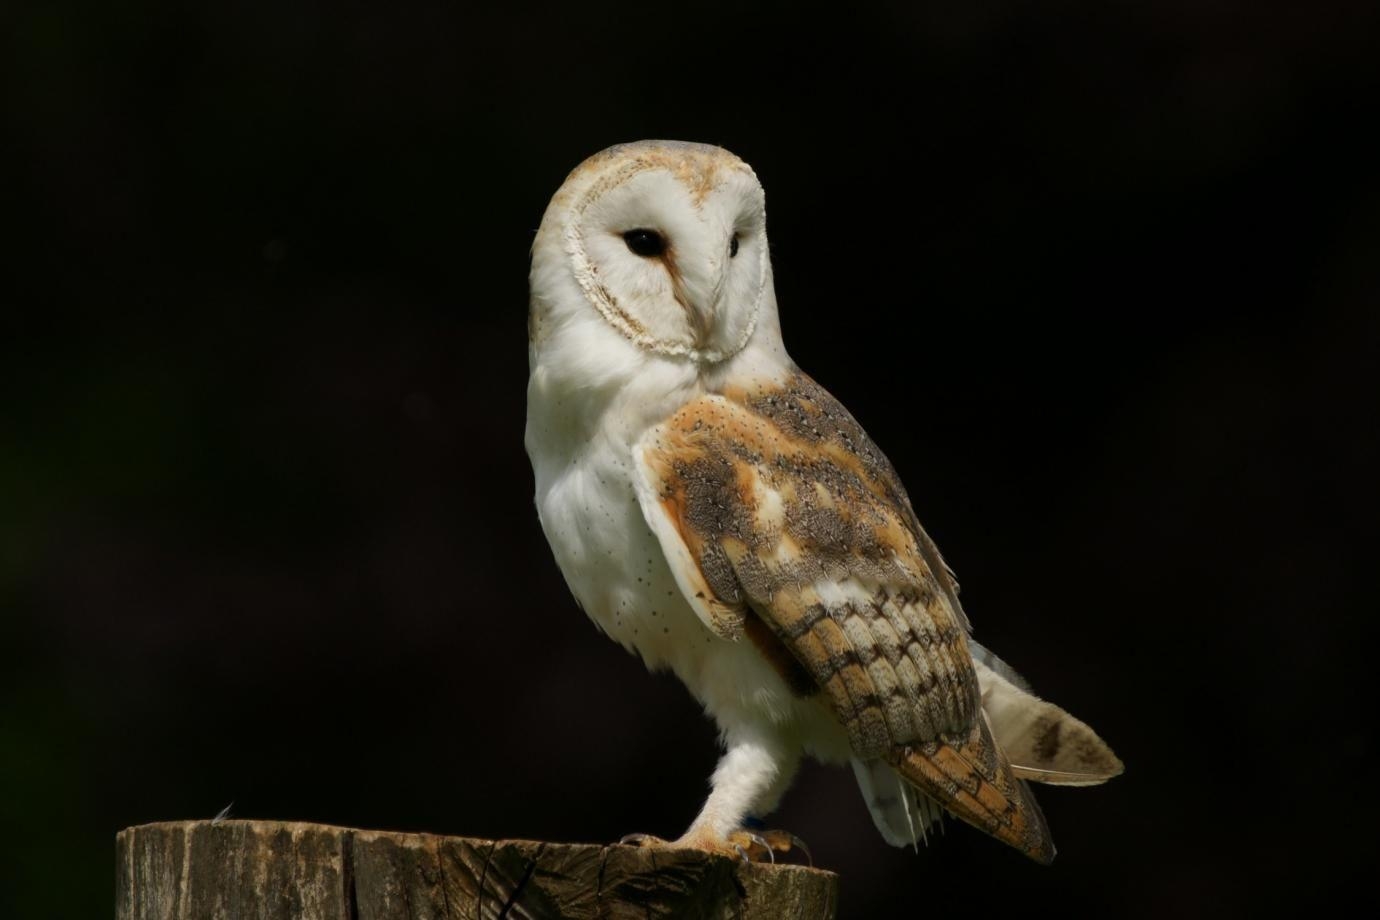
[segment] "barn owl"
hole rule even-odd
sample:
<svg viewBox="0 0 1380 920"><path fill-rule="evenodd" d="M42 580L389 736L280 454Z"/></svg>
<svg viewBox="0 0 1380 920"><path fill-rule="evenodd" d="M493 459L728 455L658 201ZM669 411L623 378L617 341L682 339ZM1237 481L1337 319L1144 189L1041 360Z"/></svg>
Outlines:
<svg viewBox="0 0 1380 920"><path fill-rule="evenodd" d="M600 629L654 668L674 671L717 723L724 749L702 811L678 840L636 835L639 843L759 857L790 842L748 830L775 808L804 756L851 766L879 832L892 845L915 845L945 811L1044 863L1055 848L1026 780L1073 785L1097 784L1121 772L1121 762L1087 725L1033 694L1015 673L972 639L953 574L919 523L895 470L846 409L793 363L783 345L766 236L763 190L750 166L722 148L681 142L649 141L610 147L577 167L551 199L533 243L530 280L528 413L525 440L534 471L539 520L571 592Z"/></svg>

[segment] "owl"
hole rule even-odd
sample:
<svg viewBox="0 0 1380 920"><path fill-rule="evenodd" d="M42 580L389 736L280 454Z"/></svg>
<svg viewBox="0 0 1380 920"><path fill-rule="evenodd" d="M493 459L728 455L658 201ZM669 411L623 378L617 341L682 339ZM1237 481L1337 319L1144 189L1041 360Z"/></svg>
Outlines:
<svg viewBox="0 0 1380 920"><path fill-rule="evenodd" d="M793 363L783 345L766 234L763 189L749 165L722 148L684 142L647 141L611 147L578 165L551 199L533 243L530 278L528 411L525 436L541 525L572 594L598 627L653 668L675 672L718 725L724 750L703 809L678 840L633 835L638 843L765 858L791 846L789 834L753 832L776 806L804 757L851 766L875 824L888 844L915 845L946 812L1043 863L1052 860L1055 846L1027 782L1094 785L1122 772L1121 762L1087 725L1034 694L1020 676L972 639L954 576L921 526L895 469L845 408Z"/></svg>

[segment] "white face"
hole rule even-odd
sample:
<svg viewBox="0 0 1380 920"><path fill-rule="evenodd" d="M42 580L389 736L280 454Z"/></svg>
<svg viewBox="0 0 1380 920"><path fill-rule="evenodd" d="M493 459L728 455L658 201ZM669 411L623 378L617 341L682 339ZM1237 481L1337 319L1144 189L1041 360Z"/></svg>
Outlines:
<svg viewBox="0 0 1380 920"><path fill-rule="evenodd" d="M614 149L596 157L576 171L553 201L553 211L568 198L568 210L562 210L563 253L585 299L615 330L645 350L707 363L720 362L740 351L754 332L769 275L763 191L751 169L725 150L697 145L644 144Z"/></svg>

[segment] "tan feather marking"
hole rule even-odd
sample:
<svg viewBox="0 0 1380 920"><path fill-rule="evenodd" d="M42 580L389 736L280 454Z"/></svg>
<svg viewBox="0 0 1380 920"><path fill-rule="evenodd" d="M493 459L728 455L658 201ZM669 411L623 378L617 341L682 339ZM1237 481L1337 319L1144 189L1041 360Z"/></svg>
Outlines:
<svg viewBox="0 0 1380 920"><path fill-rule="evenodd" d="M721 603L741 612L744 600L757 610L820 685L857 693L836 703L849 715L855 740L870 745L887 735L895 745L969 727L977 708L975 683L955 618L918 548L908 504L885 460L843 409L802 375L782 390L763 389L750 395L760 413L720 397L691 402L659 429L654 464L664 512L671 516L702 577ZM921 600L879 612L876 600L843 603L836 622L800 597L805 585L849 582L860 575L866 583L893 584L900 595ZM861 617L849 627L851 635L828 633L824 656L811 656L799 641L808 631L836 629L851 616ZM880 717L885 732L862 731L861 720ZM838 683L829 679L855 662L858 668ZM859 682L867 683L869 702L859 702ZM874 622L887 630L880 638L871 631ZM902 658L911 663L898 672Z"/></svg>
<svg viewBox="0 0 1380 920"><path fill-rule="evenodd" d="M744 385L690 403L653 431L642 472L658 501L654 513L674 516L675 525L653 529L682 538L700 579L722 605L748 615L754 643L790 687L798 677L779 666L782 648L826 695L859 758L883 757L918 788L960 817L1044 862L1054 854L1039 809L993 743L982 710L955 585L927 540L889 463L847 412L802 374L782 386ZM686 555L673 546L667 558Z"/></svg>
<svg viewBox="0 0 1380 920"><path fill-rule="evenodd" d="M945 705L941 686L944 674L933 654L933 623L922 609L903 598L886 598L880 609L887 622L898 634L898 641L904 641L903 655L916 676L908 686L920 707L917 714L921 737L932 738L953 721L953 716Z"/></svg>
<svg viewBox="0 0 1380 920"><path fill-rule="evenodd" d="M696 347L704 347L708 339L709 332L705 316L693 305L686 289L684 278L679 268L674 247L667 247L658 257L667 272L671 285L673 298L682 309L691 327Z"/></svg>
<svg viewBox="0 0 1380 920"><path fill-rule="evenodd" d="M868 627L869 633L873 640L878 643L888 663L894 666L905 661L902 644L896 630L886 618L879 607L872 610L868 619Z"/></svg>
<svg viewBox="0 0 1380 920"><path fill-rule="evenodd" d="M633 155L632 170L639 171L646 169L664 169L671 173L687 190L698 207L722 181L723 172L735 170L750 173L749 167L734 155L725 150L707 145L651 141L627 145L617 145L591 156L572 171L566 182L581 173L601 168L611 159L623 159Z"/></svg>
<svg viewBox="0 0 1380 920"><path fill-rule="evenodd" d="M683 579L692 604L701 606L708 615L709 624L715 633L726 638L735 638L740 634L744 618L744 610L737 604L726 604L708 582L701 566L695 566L688 569L682 568L678 573ZM684 526L683 501L684 493L672 490L661 493L660 504L683 544L693 558L703 560L705 547L697 532Z"/></svg>
<svg viewBox="0 0 1380 920"><path fill-rule="evenodd" d="M725 388L724 396L770 418L781 427L802 439L822 445L832 460L850 467L861 466L869 479L879 483L889 506L903 511L904 528L890 534L891 544L912 543L941 592L946 596L958 621L967 629L968 623L958 598L959 586L953 573L915 517L904 489L890 464L848 412L826 391L805 374L797 371L783 388L757 381Z"/></svg>
<svg viewBox="0 0 1380 920"><path fill-rule="evenodd" d="M1085 723L1060 708L1018 686L982 662L977 669L982 689L983 706L993 734L1011 763L1014 774L1021 778L1062 785L1095 785L1120 774L1125 767L1103 740Z"/></svg>
<svg viewBox="0 0 1380 920"><path fill-rule="evenodd" d="M825 687L837 703L842 703L840 715L855 751L876 755L890 750L893 745L875 686L859 657L857 651L840 625L828 616L820 618L810 633L794 646L794 650L817 681Z"/></svg>
<svg viewBox="0 0 1380 920"><path fill-rule="evenodd" d="M656 531L677 534L713 599L742 616L751 608L828 696L859 755L875 756L946 733L969 731L978 711L977 685L958 618L919 547L918 524L888 463L843 408L801 374L782 388L763 387L694 400L653 432L644 456L651 489L674 524Z"/></svg>
<svg viewBox="0 0 1380 920"><path fill-rule="evenodd" d="M916 733L909 701L898 676L886 654L885 644L878 641L870 623L876 616L876 611L848 610L842 622L842 628L875 688L889 733L897 737L913 737Z"/></svg>
<svg viewBox="0 0 1380 920"><path fill-rule="evenodd" d="M600 284L595 287L605 299L610 309L619 321L626 325L628 331L631 335L638 336L647 334L647 330L634 316L623 309L611 292L604 285Z"/></svg>
<svg viewBox="0 0 1380 920"><path fill-rule="evenodd" d="M754 509L754 516L758 529L764 532L778 534L785 520L785 500L781 493L767 486L752 467L745 467L751 474L751 504ZM780 544L795 544L783 537Z"/></svg>
<svg viewBox="0 0 1380 920"><path fill-rule="evenodd" d="M811 633L822 621L828 618L828 610L821 605L815 604L802 611L793 619L778 614L779 628L784 638L790 641L800 640ZM779 596L785 597L784 593Z"/></svg>
<svg viewBox="0 0 1380 920"><path fill-rule="evenodd" d="M1025 785L1016 779L993 742L984 720L979 719L967 737L949 737L907 749L890 761L902 776L928 794L935 797L961 819L1015 847L1037 861L1048 863L1054 857L1054 848L1041 812Z"/></svg>

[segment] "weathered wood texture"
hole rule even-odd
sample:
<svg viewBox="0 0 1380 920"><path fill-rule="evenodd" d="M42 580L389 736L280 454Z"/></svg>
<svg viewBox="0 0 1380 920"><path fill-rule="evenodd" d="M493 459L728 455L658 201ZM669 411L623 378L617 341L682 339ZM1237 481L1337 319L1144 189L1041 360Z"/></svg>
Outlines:
<svg viewBox="0 0 1380 920"><path fill-rule="evenodd" d="M482 918L718 918L827 920L834 917L838 894L836 875L800 866L748 864L695 851L517 841L492 841L422 834L369 831L311 824L258 821L195 821L152 824L127 829L117 834L117 920L478 920Z"/></svg>

